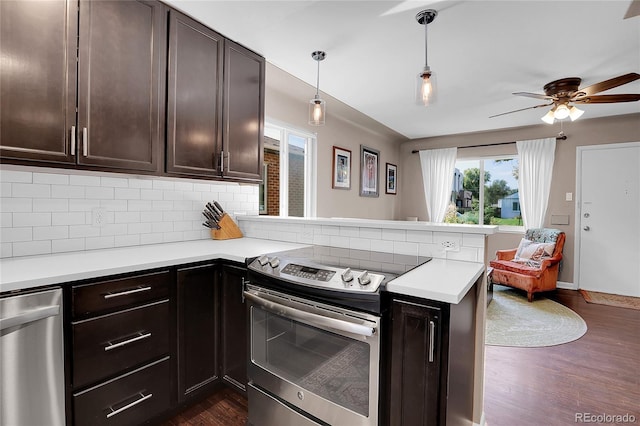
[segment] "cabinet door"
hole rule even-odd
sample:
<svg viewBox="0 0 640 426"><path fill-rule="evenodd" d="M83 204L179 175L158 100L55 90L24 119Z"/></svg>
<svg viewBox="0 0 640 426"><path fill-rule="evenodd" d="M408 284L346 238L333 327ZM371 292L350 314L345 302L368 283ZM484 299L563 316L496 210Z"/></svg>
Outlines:
<svg viewBox="0 0 640 426"><path fill-rule="evenodd" d="M75 163L75 157L71 153L72 126L75 126L77 24L77 1L12 1L2 0L0 5L0 156L4 159L28 159L58 163Z"/></svg>
<svg viewBox="0 0 640 426"><path fill-rule="evenodd" d="M165 8L161 3L153 1L82 1L80 4L78 126L80 142L78 162L82 164L140 171L160 171L162 148L164 144L164 67L166 40Z"/></svg>
<svg viewBox="0 0 640 426"><path fill-rule="evenodd" d="M392 336L390 390L390 424L406 426L421 425L435 426L441 424L439 405L441 349L441 313L439 308L419 305L402 301L394 300L392 304Z"/></svg>
<svg viewBox="0 0 640 426"><path fill-rule="evenodd" d="M223 380L237 389L245 392L247 381L247 320L246 307L243 300L244 280L247 269L225 265L222 269L221 334L223 339L221 364Z"/></svg>
<svg viewBox="0 0 640 426"><path fill-rule="evenodd" d="M233 42L226 40L225 45L224 92L224 124L223 131L224 169L223 176L231 178L256 181L261 181L263 158L263 143L262 139L264 115L264 81L265 63L264 58Z"/></svg>
<svg viewBox="0 0 640 426"><path fill-rule="evenodd" d="M179 269L177 273L178 309L178 387L180 402L208 389L207 385L215 383L218 378L218 305L219 299L216 278L217 267L213 265L201 266Z"/></svg>
<svg viewBox="0 0 640 426"><path fill-rule="evenodd" d="M223 56L223 37L197 22L177 12L170 10L168 71L167 136L167 172L192 175L213 176L220 176L221 129Z"/></svg>

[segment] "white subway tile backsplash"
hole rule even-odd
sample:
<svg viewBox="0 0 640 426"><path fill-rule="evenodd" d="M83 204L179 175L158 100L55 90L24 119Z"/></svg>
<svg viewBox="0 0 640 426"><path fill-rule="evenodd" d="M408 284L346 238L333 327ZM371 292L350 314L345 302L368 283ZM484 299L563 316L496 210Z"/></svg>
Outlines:
<svg viewBox="0 0 640 426"><path fill-rule="evenodd" d="M163 241L163 234L161 233L150 233L148 234L141 234L140 237L140 244L144 245L145 244L155 244L162 243Z"/></svg>
<svg viewBox="0 0 640 426"><path fill-rule="evenodd" d="M485 236L482 234L463 234L462 239L462 246L469 247L484 248L485 242Z"/></svg>
<svg viewBox="0 0 640 426"><path fill-rule="evenodd" d="M174 231L173 226L173 222L153 222L152 225L152 232L157 233L163 233L172 232Z"/></svg>
<svg viewBox="0 0 640 426"><path fill-rule="evenodd" d="M13 214L9 212L3 212L1 213L0 214L0 227L5 228L13 227Z"/></svg>
<svg viewBox="0 0 640 426"><path fill-rule="evenodd" d="M153 201L152 204L152 209L155 211L169 211L173 210L174 204L172 201Z"/></svg>
<svg viewBox="0 0 640 426"><path fill-rule="evenodd" d="M51 194L51 186L44 184L16 183L13 182L11 192L12 192L11 196L15 198L49 198Z"/></svg>
<svg viewBox="0 0 640 426"><path fill-rule="evenodd" d="M33 200L26 198L2 198L2 202L0 204L0 211L5 212L31 212L33 209Z"/></svg>
<svg viewBox="0 0 640 426"><path fill-rule="evenodd" d="M85 212L90 211L100 206L100 200L73 199L69 199L69 211L73 212L76 211L81 212Z"/></svg>
<svg viewBox="0 0 640 426"><path fill-rule="evenodd" d="M89 237L85 239L85 244L86 250L113 248L115 245L115 240L114 236L102 236L100 237Z"/></svg>
<svg viewBox="0 0 640 426"><path fill-rule="evenodd" d="M163 198L163 192L162 190L154 189L141 189L140 194L140 198L143 200L162 200Z"/></svg>
<svg viewBox="0 0 640 426"><path fill-rule="evenodd" d="M89 225L69 225L69 238L92 237L96 237L100 235L100 228Z"/></svg>
<svg viewBox="0 0 640 426"><path fill-rule="evenodd" d="M64 212L69 211L69 200L60 198L61 199L43 198L34 198L33 201L33 212Z"/></svg>
<svg viewBox="0 0 640 426"><path fill-rule="evenodd" d="M175 200L183 200L185 195L181 192L176 190L177 191L164 191L163 195L163 199L172 201Z"/></svg>
<svg viewBox="0 0 640 426"><path fill-rule="evenodd" d="M353 238L349 238L349 249L366 250L371 250L371 240L364 238L359 238L351 237Z"/></svg>
<svg viewBox="0 0 640 426"><path fill-rule="evenodd" d="M84 199L86 194L85 191L86 187L82 186L58 185L51 185L51 198L81 199Z"/></svg>
<svg viewBox="0 0 640 426"><path fill-rule="evenodd" d="M96 187L101 185L101 180L99 176L83 175L69 175L69 184L71 185Z"/></svg>
<svg viewBox="0 0 640 426"><path fill-rule="evenodd" d="M69 185L69 177L67 174L49 173L33 173L33 180L32 178L33 183L48 184L54 185L52 184Z"/></svg>
<svg viewBox="0 0 640 426"><path fill-rule="evenodd" d="M347 226L340 226L339 230L339 234L340 236L349 238L352 237L356 237L356 238L360 236L359 228L355 227Z"/></svg>
<svg viewBox="0 0 640 426"><path fill-rule="evenodd" d="M144 212L152 209L152 203L147 200L128 200L127 203L127 210L131 212L134 211Z"/></svg>
<svg viewBox="0 0 640 426"><path fill-rule="evenodd" d="M115 212L114 217L114 223L118 224L123 223L129 223L140 222L140 218L141 216L140 212L135 211L131 212L127 211L128 212Z"/></svg>
<svg viewBox="0 0 640 426"><path fill-rule="evenodd" d="M127 233L130 234L144 234L151 233L152 231L152 224L150 223L130 223L128 224L127 225Z"/></svg>
<svg viewBox="0 0 640 426"><path fill-rule="evenodd" d="M406 231L402 229L382 229L382 240L401 241L406 241Z"/></svg>
<svg viewBox="0 0 640 426"><path fill-rule="evenodd" d="M433 243L433 232L429 231L406 231L406 241L410 242L425 243Z"/></svg>
<svg viewBox="0 0 640 426"><path fill-rule="evenodd" d="M159 179L157 180L153 180L152 188L154 189L163 190L173 190L175 186L173 181L169 180L163 180Z"/></svg>
<svg viewBox="0 0 640 426"><path fill-rule="evenodd" d="M188 192L190 192L194 191L193 186L194 188L194 184L190 182L182 181L176 181L174 184L174 188L175 190L183 193Z"/></svg>
<svg viewBox="0 0 640 426"><path fill-rule="evenodd" d="M127 188L128 186L128 179L123 178L105 177L101 177L100 181L100 185L104 187L108 187Z"/></svg>
<svg viewBox="0 0 640 426"><path fill-rule="evenodd" d="M33 240L49 240L64 239L68 238L69 234L68 226L62 226L53 226L33 227Z"/></svg>
<svg viewBox="0 0 640 426"><path fill-rule="evenodd" d="M129 188L150 189L151 189L153 185L152 181L148 179L138 178L129 178L128 183Z"/></svg>
<svg viewBox="0 0 640 426"><path fill-rule="evenodd" d="M118 247L129 246L133 246L140 245L140 235L118 235L114 237L114 246Z"/></svg>
<svg viewBox="0 0 640 426"><path fill-rule="evenodd" d="M393 241L393 254L401 254L410 255L414 256L418 254L418 243L411 242Z"/></svg>
<svg viewBox="0 0 640 426"><path fill-rule="evenodd" d="M52 223L52 213L13 213L13 227L22 227L45 226L50 226Z"/></svg>
<svg viewBox="0 0 640 426"><path fill-rule="evenodd" d="M85 195L87 199L99 199L103 200L114 199L115 192L113 187L97 187L95 188L87 188L86 191L86 195Z"/></svg>
<svg viewBox="0 0 640 426"><path fill-rule="evenodd" d="M44 240L42 241L16 242L13 245L12 252L13 250L13 256L19 256L32 255L47 254L51 253L51 240Z"/></svg>
<svg viewBox="0 0 640 426"><path fill-rule="evenodd" d="M33 173L31 172L15 170L0 170L0 181L4 182L27 183L32 183L33 179Z"/></svg>
<svg viewBox="0 0 640 426"><path fill-rule="evenodd" d="M27 241L31 241L33 233L31 227L16 227L12 228L2 228L1 241L4 243L11 243Z"/></svg>
<svg viewBox="0 0 640 426"><path fill-rule="evenodd" d="M85 250L85 238L71 238L69 239L52 240L52 253L68 252L79 251Z"/></svg>
<svg viewBox="0 0 640 426"><path fill-rule="evenodd" d="M85 212L66 212L62 213L58 212L51 213L51 224L55 226L58 225L80 225L86 223Z"/></svg>
<svg viewBox="0 0 640 426"><path fill-rule="evenodd" d="M0 182L0 196L3 198L10 198L12 195L12 183L6 182Z"/></svg>
<svg viewBox="0 0 640 426"><path fill-rule="evenodd" d="M471 261L475 262L478 261L482 261L482 257L478 258L478 249L471 247L463 247L458 251L450 251L446 252L446 258L449 259L456 260Z"/></svg>
<svg viewBox="0 0 640 426"><path fill-rule="evenodd" d="M114 197L120 200L137 200L141 199L140 189L136 188L115 188L115 192Z"/></svg>
<svg viewBox="0 0 640 426"><path fill-rule="evenodd" d="M366 238L370 239L381 240L382 238L382 230L379 228L358 228L359 230L359 236L362 238Z"/></svg>
<svg viewBox="0 0 640 426"><path fill-rule="evenodd" d="M1 244L0 242L0 257L4 258L13 256L13 244L11 243L6 243L2 242Z"/></svg>
<svg viewBox="0 0 640 426"><path fill-rule="evenodd" d="M169 232L163 233L163 242L167 243L172 242L184 241L183 240L183 232L179 231L175 231L173 232Z"/></svg>

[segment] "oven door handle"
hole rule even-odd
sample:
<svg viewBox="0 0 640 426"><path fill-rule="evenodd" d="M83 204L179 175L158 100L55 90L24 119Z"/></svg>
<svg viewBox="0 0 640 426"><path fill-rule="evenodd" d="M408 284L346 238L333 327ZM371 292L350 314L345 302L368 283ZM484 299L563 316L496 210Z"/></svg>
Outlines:
<svg viewBox="0 0 640 426"><path fill-rule="evenodd" d="M273 313L317 327L323 327L363 336L372 336L376 333L376 328L360 324L357 324L304 311L262 298L252 293L244 291L245 298Z"/></svg>

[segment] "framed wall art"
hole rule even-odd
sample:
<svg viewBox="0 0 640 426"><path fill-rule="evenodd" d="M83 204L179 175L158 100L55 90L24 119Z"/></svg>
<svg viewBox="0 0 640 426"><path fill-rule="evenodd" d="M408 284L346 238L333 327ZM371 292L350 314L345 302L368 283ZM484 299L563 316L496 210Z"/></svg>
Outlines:
<svg viewBox="0 0 640 426"><path fill-rule="evenodd" d="M397 195L397 165L392 164L390 163L386 163L385 179L386 185L385 193L390 194Z"/></svg>
<svg viewBox="0 0 640 426"><path fill-rule="evenodd" d="M367 197L379 197L379 151L360 144L360 196Z"/></svg>
<svg viewBox="0 0 640 426"><path fill-rule="evenodd" d="M351 189L351 151L340 147L333 146L332 189Z"/></svg>

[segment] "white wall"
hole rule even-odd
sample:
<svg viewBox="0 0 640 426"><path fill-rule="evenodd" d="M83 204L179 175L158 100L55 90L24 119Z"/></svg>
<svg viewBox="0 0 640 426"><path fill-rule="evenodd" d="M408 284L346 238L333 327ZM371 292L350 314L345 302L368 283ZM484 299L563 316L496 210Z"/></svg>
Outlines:
<svg viewBox="0 0 640 426"><path fill-rule="evenodd" d="M202 239L210 238L209 229L202 226L203 218L201 213L207 201L217 200L229 214L258 214L258 186L211 181L98 172L84 172L71 170L2 165L0 169L1 197L0 209L1 221L0 240L2 257L33 255ZM101 227L93 226L92 214L95 208L105 209L106 224Z"/></svg>

